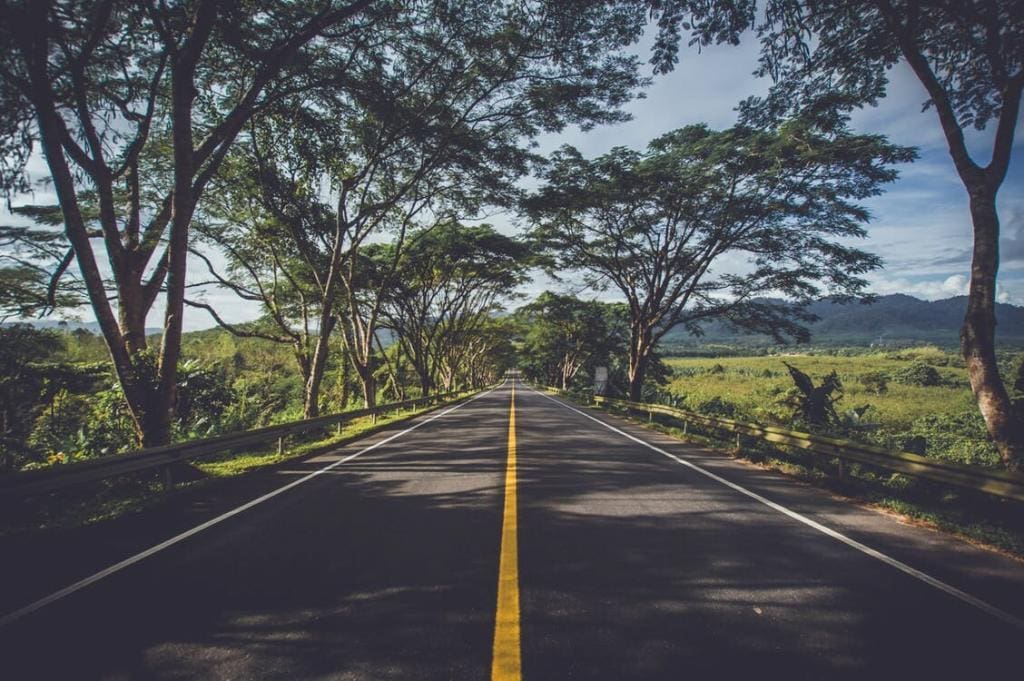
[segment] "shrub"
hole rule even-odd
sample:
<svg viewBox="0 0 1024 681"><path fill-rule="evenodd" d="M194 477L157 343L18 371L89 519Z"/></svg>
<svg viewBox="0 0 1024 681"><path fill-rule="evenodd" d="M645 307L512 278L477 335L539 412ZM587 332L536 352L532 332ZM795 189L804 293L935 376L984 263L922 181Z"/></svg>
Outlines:
<svg viewBox="0 0 1024 681"><path fill-rule="evenodd" d="M902 384L925 387L938 386L944 384L941 374L932 366L920 361L915 361L908 366L894 371L890 375L890 379L894 382Z"/></svg>
<svg viewBox="0 0 1024 681"><path fill-rule="evenodd" d="M880 395L886 393L888 390L889 375L882 371L871 371L860 376L860 380L866 392Z"/></svg>
<svg viewBox="0 0 1024 681"><path fill-rule="evenodd" d="M694 405L695 410L701 413L713 416L718 416L726 418L732 418L736 416L738 410L736 405L715 395L709 399L700 402Z"/></svg>
<svg viewBox="0 0 1024 681"><path fill-rule="evenodd" d="M957 463L987 466L998 466L1000 461L998 452L988 435L983 419L978 411L967 411L957 414L934 414L917 419L908 434L909 438L925 444L922 453L930 457Z"/></svg>

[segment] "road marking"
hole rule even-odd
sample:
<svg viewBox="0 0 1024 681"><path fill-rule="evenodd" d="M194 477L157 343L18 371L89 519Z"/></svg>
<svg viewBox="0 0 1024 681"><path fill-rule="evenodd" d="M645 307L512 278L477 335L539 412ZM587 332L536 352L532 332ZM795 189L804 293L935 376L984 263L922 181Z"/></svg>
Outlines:
<svg viewBox="0 0 1024 681"><path fill-rule="evenodd" d="M513 378L509 417L508 448L504 495L504 503L498 581L498 588L491 676L492 681L521 681L521 669L520 615L519 600L516 448L515 397L515 381Z"/></svg>
<svg viewBox="0 0 1024 681"><path fill-rule="evenodd" d="M709 478L853 548L972 606L1010 625L1024 630L1024 620L995 606L875 549L853 539L814 520L768 499L759 494L726 479L700 466L649 443L567 404L538 391L532 391L569 410L577 413L603 426L608 429L663 455Z"/></svg>
<svg viewBox="0 0 1024 681"><path fill-rule="evenodd" d="M10 624L27 615L38 610L189 538L207 529L332 470L337 467L454 411L494 391L493 389L477 395L440 413L436 414L355 453L343 458L307 475L168 539L126 559L112 565L94 574L75 582L64 588L5 615L0 618L0 628Z"/></svg>

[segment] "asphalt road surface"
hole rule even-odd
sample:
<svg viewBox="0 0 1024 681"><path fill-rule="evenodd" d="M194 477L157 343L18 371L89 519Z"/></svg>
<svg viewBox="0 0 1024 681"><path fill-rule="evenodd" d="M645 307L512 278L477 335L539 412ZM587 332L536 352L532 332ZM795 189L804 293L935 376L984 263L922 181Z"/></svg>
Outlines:
<svg viewBox="0 0 1024 681"><path fill-rule="evenodd" d="M834 498L828 493L517 385L498 389L370 436L332 453L173 497L154 510L72 532L0 541L0 679L24 679L870 679L1021 678L1024 673L1024 564Z"/></svg>

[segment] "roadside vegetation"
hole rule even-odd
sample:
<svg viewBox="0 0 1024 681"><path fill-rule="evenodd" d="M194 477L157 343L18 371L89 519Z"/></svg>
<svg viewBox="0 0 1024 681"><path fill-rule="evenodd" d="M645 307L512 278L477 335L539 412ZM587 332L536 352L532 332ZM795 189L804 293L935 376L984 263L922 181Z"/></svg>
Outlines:
<svg viewBox="0 0 1024 681"><path fill-rule="evenodd" d="M0 446L4 472L39 468L125 452L137 448L132 419L113 373L101 338L85 330L39 330L26 325L0 326L0 414L4 428ZM305 400L304 382L287 347L263 339L240 338L220 329L186 333L183 338L185 358L180 369L179 405L172 431L173 441L185 441L303 419ZM381 402L396 402L424 395L421 385L399 342L385 345L373 376L381 385ZM364 406L360 380L341 352L326 366L321 407L324 413L336 413ZM449 379L452 391L493 382L503 373L507 365L490 363L493 357L507 362L508 352L484 353L485 362L458 366ZM502 322L489 319L472 339L492 350L490 343L505 343L493 326ZM202 471L213 474L220 470L237 470L245 464L221 464Z"/></svg>
<svg viewBox="0 0 1024 681"><path fill-rule="evenodd" d="M832 354L781 354L746 357L687 358L673 357L666 360L673 376L658 397L667 403L704 414L796 429L808 429L964 464L998 467L1001 460L976 409L960 356L929 346L896 350L844 349ZM827 426L806 422L793 406L800 394L787 370L786 363L807 374L818 385L834 371L840 383L834 406L838 421ZM1017 370L1024 356L1009 354L1002 358L1008 375Z"/></svg>

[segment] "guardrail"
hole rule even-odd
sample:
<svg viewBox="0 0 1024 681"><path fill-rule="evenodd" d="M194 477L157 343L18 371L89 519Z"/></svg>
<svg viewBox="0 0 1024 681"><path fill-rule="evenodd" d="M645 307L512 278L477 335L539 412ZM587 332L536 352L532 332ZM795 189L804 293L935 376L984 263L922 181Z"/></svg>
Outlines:
<svg viewBox="0 0 1024 681"><path fill-rule="evenodd" d="M243 447L266 444L277 439L279 451L283 451L284 438L326 428L359 418L379 415L393 411L434 405L459 399L477 391L461 391L434 395L363 409L350 411L251 430L145 449L42 469L14 473L0 477L0 500L7 500L13 497L24 498L65 488L74 485L116 477L152 469L163 468L163 484L166 489L173 485L170 466L183 461L201 458Z"/></svg>
<svg viewBox="0 0 1024 681"><path fill-rule="evenodd" d="M667 406L595 396L594 403L599 406L608 406L636 412L646 412L652 420L655 413L681 421L685 424L689 423L737 435L737 446L741 435L801 449L812 453L838 458L843 476L843 461L852 461L908 475L972 490L995 496L1024 502L1024 475L1006 471L965 466L938 460L907 452L894 451L879 447L808 433L708 416ZM546 388L550 391L562 394L558 389Z"/></svg>

